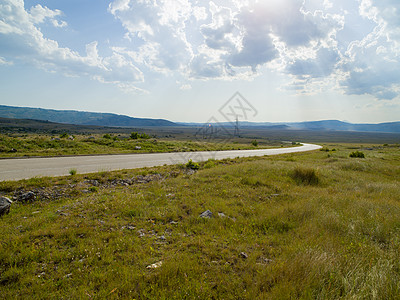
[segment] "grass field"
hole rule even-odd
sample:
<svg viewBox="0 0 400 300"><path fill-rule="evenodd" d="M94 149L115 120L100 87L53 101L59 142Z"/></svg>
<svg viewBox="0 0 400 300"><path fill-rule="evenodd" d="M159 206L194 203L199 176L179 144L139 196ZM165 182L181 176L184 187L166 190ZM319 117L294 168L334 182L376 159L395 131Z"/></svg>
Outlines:
<svg viewBox="0 0 400 300"><path fill-rule="evenodd" d="M281 146L280 142L273 142L262 139L258 141L256 146L251 143L255 139L244 138L240 138L217 142L193 138L193 140L168 138L130 139L128 135L106 134L98 135L75 135L72 140L66 137L62 138L58 136L32 134L14 135L0 135L0 157L6 158L28 156L51 156L74 155L116 154L129 153L181 152L196 151L208 151L267 148Z"/></svg>
<svg viewBox="0 0 400 300"><path fill-rule="evenodd" d="M37 199L30 203L13 202L10 214L0 217L0 298L65 299L259 299L398 299L400 294L400 145L369 145L325 144L323 151L270 157L203 162L197 172L189 171L184 165L54 178L38 178L16 182L0 182L1 193L11 197L32 190L37 194ZM363 151L365 158L350 158L349 153ZM214 215L210 218L198 217L207 209Z"/></svg>

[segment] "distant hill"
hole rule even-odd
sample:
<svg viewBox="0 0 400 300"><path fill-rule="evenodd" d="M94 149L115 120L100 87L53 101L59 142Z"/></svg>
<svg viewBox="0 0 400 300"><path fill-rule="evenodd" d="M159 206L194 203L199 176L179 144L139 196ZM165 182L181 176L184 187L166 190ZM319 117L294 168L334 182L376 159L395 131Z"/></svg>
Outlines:
<svg viewBox="0 0 400 300"><path fill-rule="evenodd" d="M98 113L67 110L56 110L37 108L17 107L0 105L0 117L18 119L32 119L60 123L82 125L91 125L115 127L144 127L155 126L159 127L172 126L178 125L168 120L158 119L136 118L127 116L108 113Z"/></svg>
<svg viewBox="0 0 400 300"><path fill-rule="evenodd" d="M308 130L323 130L346 131L350 131L373 132L377 132L400 133L400 122L395 122L375 124L354 124L340 121L336 120L327 120L325 121L302 122L296 123L286 123L290 128Z"/></svg>
<svg viewBox="0 0 400 300"><path fill-rule="evenodd" d="M373 132L400 133L400 122L394 122L375 124L354 124L336 120L324 120L322 121L294 122L283 122L279 123L267 122L246 122L248 121L239 122L239 126L242 128L256 128L277 129L298 130L321 131L343 131L366 132ZM219 124L226 127L231 127L235 125L232 123L224 122ZM183 125L198 126L202 125L199 123L179 123Z"/></svg>

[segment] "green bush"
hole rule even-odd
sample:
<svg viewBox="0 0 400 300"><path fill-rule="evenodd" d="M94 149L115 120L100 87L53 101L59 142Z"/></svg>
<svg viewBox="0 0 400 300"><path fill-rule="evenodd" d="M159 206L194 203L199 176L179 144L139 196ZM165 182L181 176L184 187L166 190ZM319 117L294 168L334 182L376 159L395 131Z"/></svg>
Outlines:
<svg viewBox="0 0 400 300"><path fill-rule="evenodd" d="M187 168L194 170L198 170L200 168L199 164L194 162L190 159L186 165L186 169Z"/></svg>
<svg viewBox="0 0 400 300"><path fill-rule="evenodd" d="M256 140L254 140L250 143L254 146L257 147L258 145L258 141Z"/></svg>
<svg viewBox="0 0 400 300"><path fill-rule="evenodd" d="M77 174L77 170L75 169L71 169L69 172L70 175L73 176Z"/></svg>
<svg viewBox="0 0 400 300"><path fill-rule="evenodd" d="M111 139L111 135L109 134L104 134L103 137L105 139Z"/></svg>
<svg viewBox="0 0 400 300"><path fill-rule="evenodd" d="M140 138L143 139L150 139L150 136L147 134L146 133L142 133L141 135L140 133Z"/></svg>
<svg viewBox="0 0 400 300"><path fill-rule="evenodd" d="M132 132L130 136L131 139L138 139L139 138L139 134L136 132Z"/></svg>
<svg viewBox="0 0 400 300"><path fill-rule="evenodd" d="M60 138L67 138L70 136L66 133L64 133L60 135Z"/></svg>
<svg viewBox="0 0 400 300"><path fill-rule="evenodd" d="M349 157L356 158L365 158L365 157L364 153L359 151L355 151L355 152L350 153Z"/></svg>
<svg viewBox="0 0 400 300"><path fill-rule="evenodd" d="M316 185L319 183L319 179L317 175L315 170L310 168L303 168L297 167L290 176L299 184L308 185Z"/></svg>

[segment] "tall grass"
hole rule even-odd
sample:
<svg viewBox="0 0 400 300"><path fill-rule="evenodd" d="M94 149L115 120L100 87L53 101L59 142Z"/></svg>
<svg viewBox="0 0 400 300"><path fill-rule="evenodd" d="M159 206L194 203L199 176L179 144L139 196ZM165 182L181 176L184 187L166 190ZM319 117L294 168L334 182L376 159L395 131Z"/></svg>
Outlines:
<svg viewBox="0 0 400 300"><path fill-rule="evenodd" d="M298 184L309 185L317 185L319 182L319 178L315 170L311 168L297 167L293 170L291 176Z"/></svg>

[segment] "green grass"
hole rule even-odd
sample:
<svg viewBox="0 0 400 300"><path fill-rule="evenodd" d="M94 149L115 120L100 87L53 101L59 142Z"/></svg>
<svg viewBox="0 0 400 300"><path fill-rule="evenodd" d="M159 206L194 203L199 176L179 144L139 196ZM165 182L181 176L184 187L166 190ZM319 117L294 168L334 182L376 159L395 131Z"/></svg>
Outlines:
<svg viewBox="0 0 400 300"><path fill-rule="evenodd" d="M68 298L127 299L352 299L398 299L400 294L400 192L398 185L400 178L400 153L398 147L374 147L364 159L348 157L354 145L326 145L338 151L328 153L319 151L270 157L201 162L199 171L189 176L184 165L130 171L106 172L57 178L45 178L41 180L1 183L0 190L10 197L16 190L26 190L44 186L48 189L69 187L76 195L66 192L67 196L48 200L41 199L29 204L14 203L9 214L0 218L2 237L0 241L0 296L5 299L21 298L54 299ZM158 173L162 174L161 179L141 184L108 186L111 181ZM198 218L207 209L215 216L209 219ZM307 184L306 178L318 178L318 184ZM162 265L154 270L146 267L161 261ZM95 180L101 184L93 189L88 180Z"/></svg>
<svg viewBox="0 0 400 300"><path fill-rule="evenodd" d="M129 136L122 136L106 134L104 135L96 135L92 137L85 135L76 135L73 141L65 137L56 139L49 135L41 135L33 134L18 136L4 135L0 134L0 157L7 158L11 157L32 156L50 156L73 155L112 154L135 153L170 152L212 151L225 150L250 149L254 149L258 148L251 143L251 140L245 138L241 139L218 143L205 141L192 140L177 140L169 138L159 139L154 138L150 139L129 139ZM279 146L280 143L264 141L260 144L259 148L267 148Z"/></svg>

